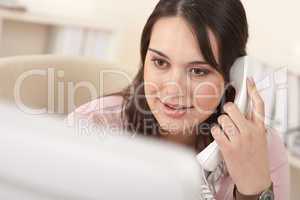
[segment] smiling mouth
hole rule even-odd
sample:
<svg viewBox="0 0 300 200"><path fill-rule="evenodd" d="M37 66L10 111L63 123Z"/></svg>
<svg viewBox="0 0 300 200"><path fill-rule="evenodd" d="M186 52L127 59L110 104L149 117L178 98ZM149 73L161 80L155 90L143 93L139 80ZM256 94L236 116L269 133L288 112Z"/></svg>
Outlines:
<svg viewBox="0 0 300 200"><path fill-rule="evenodd" d="M184 110L193 109L194 107L195 106L190 106L176 105L171 104L167 103L160 102L162 103L162 104L171 109L176 110Z"/></svg>

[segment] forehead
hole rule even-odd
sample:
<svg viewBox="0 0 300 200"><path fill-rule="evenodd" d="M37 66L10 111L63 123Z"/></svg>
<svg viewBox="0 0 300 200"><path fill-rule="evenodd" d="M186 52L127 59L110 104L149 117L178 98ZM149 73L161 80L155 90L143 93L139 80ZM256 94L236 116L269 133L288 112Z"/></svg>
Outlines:
<svg viewBox="0 0 300 200"><path fill-rule="evenodd" d="M165 17L158 20L153 27L150 42L149 47L160 51L168 55L171 59L184 62L186 61L188 62L195 59L200 60L204 60L204 59L199 46L198 45L198 41L191 28L187 22L181 17ZM212 47L214 55L217 56L217 46L215 38L213 34L209 30L209 37Z"/></svg>

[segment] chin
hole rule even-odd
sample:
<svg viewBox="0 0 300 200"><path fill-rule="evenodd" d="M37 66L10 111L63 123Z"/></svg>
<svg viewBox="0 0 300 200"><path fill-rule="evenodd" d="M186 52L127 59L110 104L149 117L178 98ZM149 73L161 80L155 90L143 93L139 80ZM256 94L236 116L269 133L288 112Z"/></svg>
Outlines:
<svg viewBox="0 0 300 200"><path fill-rule="evenodd" d="M168 117L163 114L159 113L155 114L157 115L154 115L159 124L164 130L174 133L180 133L184 131L190 127L192 127L188 121L184 119L173 119Z"/></svg>

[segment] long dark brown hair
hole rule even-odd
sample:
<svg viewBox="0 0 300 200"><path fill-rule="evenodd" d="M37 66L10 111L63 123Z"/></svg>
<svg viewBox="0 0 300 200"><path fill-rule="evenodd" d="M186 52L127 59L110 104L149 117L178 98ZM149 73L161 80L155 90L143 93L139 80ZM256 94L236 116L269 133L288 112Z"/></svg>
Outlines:
<svg viewBox="0 0 300 200"><path fill-rule="evenodd" d="M164 17L180 16L190 25L196 37L200 49L206 61L222 75L225 81L225 85L228 84L230 79L229 74L230 69L236 58L246 55L246 45L248 38L248 27L245 10L239 0L160 0L145 24L142 34L140 46L140 52L141 62L139 70L131 84L123 90L109 95L119 95L124 98L122 112L121 116L124 123L124 129L136 133L155 137L160 135L160 128L159 124L151 112L146 100L144 89L144 65L154 24L160 19ZM223 113L222 108L225 102L234 101L235 93L233 87L227 87L220 103L213 114L206 120L197 126L198 128L204 123L212 125L217 122L217 117ZM199 152L213 140L209 130L198 129L195 144L195 150ZM214 56L208 35L208 28L213 32L217 39L219 53L220 57L218 62Z"/></svg>

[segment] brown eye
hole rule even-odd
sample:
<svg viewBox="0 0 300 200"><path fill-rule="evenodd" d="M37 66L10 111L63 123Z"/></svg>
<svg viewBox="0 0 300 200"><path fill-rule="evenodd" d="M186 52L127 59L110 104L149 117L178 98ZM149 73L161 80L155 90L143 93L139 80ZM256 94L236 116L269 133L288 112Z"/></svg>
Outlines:
<svg viewBox="0 0 300 200"><path fill-rule="evenodd" d="M152 61L156 67L160 68L164 68L168 66L168 63L162 59L159 59L156 58L152 59Z"/></svg>
<svg viewBox="0 0 300 200"><path fill-rule="evenodd" d="M200 68L192 68L189 70L192 76L201 77L199 76L204 76L208 74L209 74L209 70Z"/></svg>

